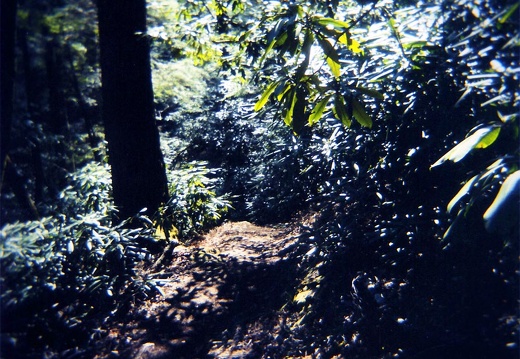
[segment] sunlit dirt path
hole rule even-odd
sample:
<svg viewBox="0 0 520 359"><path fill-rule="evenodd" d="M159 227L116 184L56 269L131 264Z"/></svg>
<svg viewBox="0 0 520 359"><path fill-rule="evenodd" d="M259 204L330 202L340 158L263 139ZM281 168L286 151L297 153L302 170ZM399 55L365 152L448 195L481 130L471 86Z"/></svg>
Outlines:
<svg viewBox="0 0 520 359"><path fill-rule="evenodd" d="M161 294L137 306L132 307L125 319L107 329L108 335L102 340L103 346L97 358L256 358L269 351L269 346L283 340L286 325L282 308L284 304L291 300L298 276L298 268L296 256L302 242L308 237L309 219L294 225L279 225L274 227L258 226L248 222L227 222L187 245L178 245L168 254L167 263L149 274L159 281Z"/></svg>

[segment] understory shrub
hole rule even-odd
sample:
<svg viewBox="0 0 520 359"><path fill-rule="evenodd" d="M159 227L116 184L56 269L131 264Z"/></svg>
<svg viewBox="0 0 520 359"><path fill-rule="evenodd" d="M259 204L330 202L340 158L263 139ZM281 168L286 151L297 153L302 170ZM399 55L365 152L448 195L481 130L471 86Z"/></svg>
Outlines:
<svg viewBox="0 0 520 359"><path fill-rule="evenodd" d="M150 220L138 214L133 218L116 225L110 219L114 209L111 197L110 171L107 165L91 162L70 176L68 186L61 192L59 204L54 208L54 214L34 221L8 223L3 226L0 233L0 292L2 319L2 332L8 345L5 350L15 356L22 355L23 350L38 350L60 338L58 349L85 340L89 334L90 324L97 315L107 316L116 313L133 300L145 298L154 290L156 283L140 273L137 269L138 264L148 259L150 255L141 243L154 240L153 231L149 226Z"/></svg>
<svg viewBox="0 0 520 359"><path fill-rule="evenodd" d="M231 204L226 195L218 196L214 188L217 181L216 175L219 170L206 168L206 162L190 162L180 168L169 171L169 182L170 198L166 204L160 208L156 217L156 223L163 235L168 239L175 237L185 240L205 230L221 221L226 212L231 208Z"/></svg>

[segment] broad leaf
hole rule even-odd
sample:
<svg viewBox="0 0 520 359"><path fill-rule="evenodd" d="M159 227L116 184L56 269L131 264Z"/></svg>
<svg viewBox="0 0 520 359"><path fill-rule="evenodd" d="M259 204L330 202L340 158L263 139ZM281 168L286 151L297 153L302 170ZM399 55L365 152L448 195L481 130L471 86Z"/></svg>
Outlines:
<svg viewBox="0 0 520 359"><path fill-rule="evenodd" d="M421 49L425 47L430 44L426 41L422 40L417 40L415 41L411 41L406 43L402 43L404 49L408 50L411 49L417 48Z"/></svg>
<svg viewBox="0 0 520 359"><path fill-rule="evenodd" d="M351 38L347 31L344 34L339 37L338 41L343 44L347 46L349 50L357 54L364 54L364 51L361 49L360 44L357 40Z"/></svg>
<svg viewBox="0 0 520 359"><path fill-rule="evenodd" d="M318 37L319 43L326 56L326 60L330 68L333 75L339 79L341 66L340 66L338 53L326 38Z"/></svg>
<svg viewBox="0 0 520 359"><path fill-rule="evenodd" d="M333 27L348 29L350 26L347 22L331 18L323 17L314 17L313 21L318 24L324 26L335 26Z"/></svg>
<svg viewBox="0 0 520 359"><path fill-rule="evenodd" d="M275 45L280 45L280 42L284 42L287 38L287 30L286 25L291 22L286 18L282 18L277 24L268 34L267 37L268 46L259 62L263 63L265 59L269 52L273 49ZM282 39L285 37L285 40Z"/></svg>
<svg viewBox="0 0 520 359"><path fill-rule="evenodd" d="M285 100L283 114L285 124L292 127L293 114L296 101L296 92L293 88L284 96Z"/></svg>
<svg viewBox="0 0 520 359"><path fill-rule="evenodd" d="M496 139L497 139L501 129L500 127L496 127L487 134L476 144L475 148L483 149L486 148L494 143Z"/></svg>
<svg viewBox="0 0 520 359"><path fill-rule="evenodd" d="M452 199L449 203L447 207L448 214L449 213L450 213L454 207L460 200L462 198L467 194L468 194L471 188L474 184L480 177L479 175L476 175L466 182L465 184L459 191Z"/></svg>
<svg viewBox="0 0 520 359"><path fill-rule="evenodd" d="M339 78L340 76L340 71L341 69L340 64L338 60L328 56L326 60L329 66L334 77Z"/></svg>
<svg viewBox="0 0 520 359"><path fill-rule="evenodd" d="M489 127L481 128L468 137L449 151L431 166L432 168L442 164L446 161L458 162L464 158L467 154L475 148L485 148L492 144L496 139L501 128L489 126Z"/></svg>
<svg viewBox="0 0 520 359"><path fill-rule="evenodd" d="M285 85L281 84L279 85L274 93L275 94L278 101L282 101L283 98L287 92L288 91L294 86L292 83L288 82Z"/></svg>
<svg viewBox="0 0 520 359"><path fill-rule="evenodd" d="M278 82L274 82L270 84L269 84L266 89L262 94L260 98L254 107L254 111L258 111L262 109L269 99L269 98L274 91L278 85Z"/></svg>
<svg viewBox="0 0 520 359"><path fill-rule="evenodd" d="M335 98L333 112L335 116L341 123L347 127L351 127L351 121L349 117L344 103L343 96L337 94Z"/></svg>
<svg viewBox="0 0 520 359"><path fill-rule="evenodd" d="M312 126L320 120L322 116L327 104L329 101L331 96L330 95L325 97L320 101L318 102L312 111L310 115L308 120L309 126Z"/></svg>
<svg viewBox="0 0 520 359"><path fill-rule="evenodd" d="M293 300L295 304L301 305L305 304L309 299L313 297L314 293L312 290L307 289L299 292L294 296Z"/></svg>
<svg viewBox="0 0 520 359"><path fill-rule="evenodd" d="M352 99L351 103L353 111L353 115L360 124L365 127L370 128L372 127L372 121L371 117L367 114L363 106L360 102L355 99Z"/></svg>
<svg viewBox="0 0 520 359"><path fill-rule="evenodd" d="M509 228L496 228L500 226L513 226L518 220L519 205L520 185L520 171L515 171L506 178L493 202L483 215L486 227L486 229L492 232L497 231L507 232Z"/></svg>
<svg viewBox="0 0 520 359"><path fill-rule="evenodd" d="M310 53L312 45L314 41L314 37L311 31L308 29L306 32L304 41L302 47L302 49L298 56L302 55L306 57L304 59L295 74L295 81L298 83L305 73L308 67L310 60Z"/></svg>

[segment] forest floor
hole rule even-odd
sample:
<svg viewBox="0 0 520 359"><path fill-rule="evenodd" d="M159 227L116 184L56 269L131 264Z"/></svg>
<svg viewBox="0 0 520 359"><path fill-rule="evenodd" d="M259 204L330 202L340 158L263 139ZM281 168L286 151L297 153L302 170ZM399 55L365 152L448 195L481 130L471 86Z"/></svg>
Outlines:
<svg viewBox="0 0 520 359"><path fill-rule="evenodd" d="M102 348L96 358L248 358L271 357L283 346L292 322L298 320L283 308L292 302L298 282L300 267L297 253L307 246L299 246L308 237L312 222L312 215L293 224L272 226L258 226L248 222L227 222L187 245L178 245L167 253L166 263L147 269L155 278L161 278L160 294L144 302L137 303L116 323L108 323L107 336L99 343Z"/></svg>

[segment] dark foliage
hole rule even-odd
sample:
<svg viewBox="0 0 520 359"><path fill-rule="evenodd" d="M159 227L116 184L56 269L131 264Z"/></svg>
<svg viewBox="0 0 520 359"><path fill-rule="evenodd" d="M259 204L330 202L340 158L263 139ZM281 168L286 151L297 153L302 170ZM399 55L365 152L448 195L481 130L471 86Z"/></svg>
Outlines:
<svg viewBox="0 0 520 359"><path fill-rule="evenodd" d="M519 6L516 1L358 1L347 8L338 2L272 2L268 9L247 1L188 2L179 8L179 17L161 12L156 2L150 23L157 106L165 161L168 170L170 196L153 219L138 213L130 223L116 224L109 219L114 213L110 172L103 160L105 153L97 107L100 91L94 6L87 0L72 3L19 1L16 32L13 122L1 156L8 154L2 174L1 292L2 355L17 357L47 355L92 357L93 353L76 349L99 339L97 328L150 295L159 283L139 270L172 238L185 240L219 222L232 201L227 218L264 224L290 221L298 212L317 213L312 233L299 248L302 278L298 287L285 289L299 299L283 303L291 325L284 341L258 349L266 357L300 356L366 358L510 358L517 356L519 319L518 205L493 232L484 216L504 182L518 171L519 62L518 57ZM446 154L482 129L487 135L455 156ZM229 83L250 78L252 86L232 94L227 90ZM190 61L207 64L205 75L182 67ZM158 22L166 20L176 23L168 27ZM315 46L317 60L309 61ZM348 27L337 19L352 20ZM174 58L178 66L165 66Z"/></svg>

